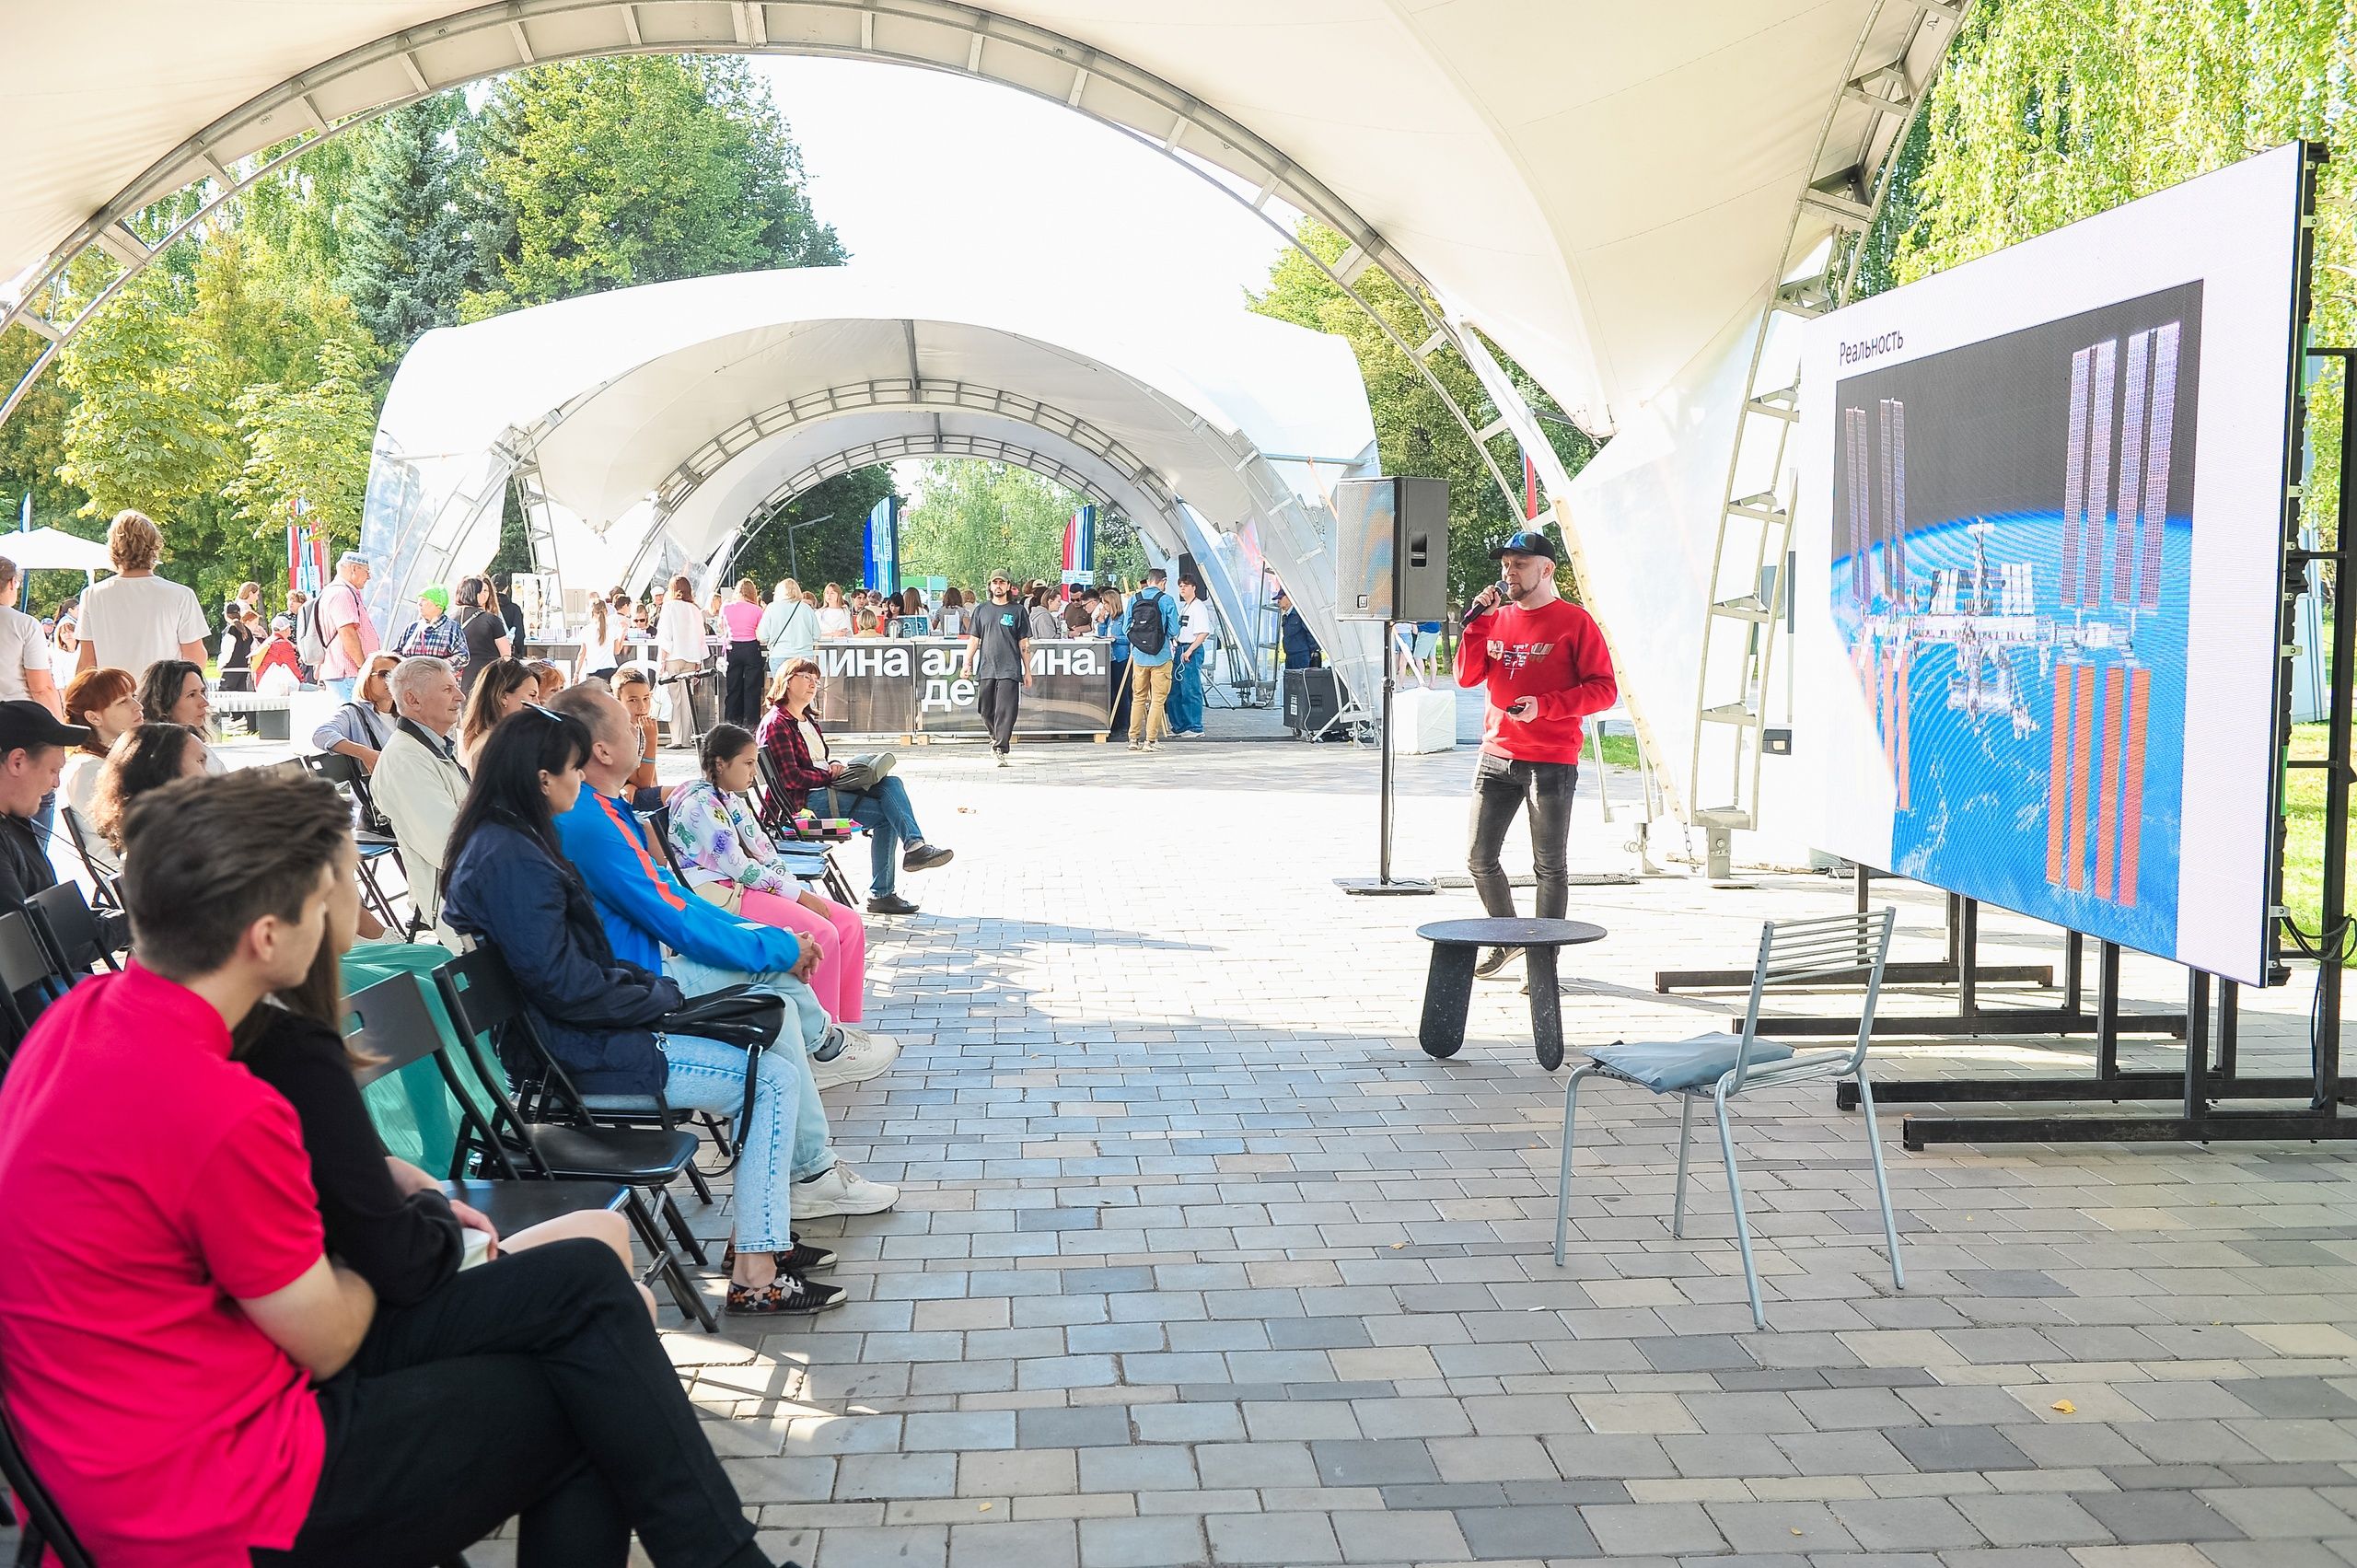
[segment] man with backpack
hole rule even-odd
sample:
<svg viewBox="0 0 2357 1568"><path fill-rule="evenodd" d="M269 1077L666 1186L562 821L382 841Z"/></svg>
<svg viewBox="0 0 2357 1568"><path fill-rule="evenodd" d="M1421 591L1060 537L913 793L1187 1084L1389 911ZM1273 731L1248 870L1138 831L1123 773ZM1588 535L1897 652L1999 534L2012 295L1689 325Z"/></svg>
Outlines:
<svg viewBox="0 0 2357 1568"><path fill-rule="evenodd" d="M1165 708L1172 689L1173 663L1180 620L1178 602L1167 591L1167 575L1159 567L1146 572L1144 586L1130 602L1127 623L1131 688L1130 750L1141 751L1157 749L1167 726Z"/></svg>
<svg viewBox="0 0 2357 1568"><path fill-rule="evenodd" d="M371 575L370 561L357 551L345 551L339 560L336 578L309 608L299 625L298 650L341 703L352 703L362 672L381 644L379 635L360 596Z"/></svg>

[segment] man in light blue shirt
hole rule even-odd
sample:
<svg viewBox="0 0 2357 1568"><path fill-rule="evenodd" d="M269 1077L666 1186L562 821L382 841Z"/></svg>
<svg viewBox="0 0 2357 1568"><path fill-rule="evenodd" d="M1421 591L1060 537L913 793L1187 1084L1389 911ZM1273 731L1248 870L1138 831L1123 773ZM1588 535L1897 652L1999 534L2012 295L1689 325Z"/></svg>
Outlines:
<svg viewBox="0 0 2357 1568"><path fill-rule="evenodd" d="M813 656L819 630L816 611L804 600L799 582L790 577L780 582L756 629L756 638L767 651L770 672L774 674L793 659Z"/></svg>
<svg viewBox="0 0 2357 1568"><path fill-rule="evenodd" d="M1157 749L1167 726L1165 708L1172 688L1173 663L1180 621L1178 602L1167 590L1167 572L1154 567L1146 572L1144 585L1129 604L1126 624L1130 650L1131 707L1130 750L1141 751Z"/></svg>

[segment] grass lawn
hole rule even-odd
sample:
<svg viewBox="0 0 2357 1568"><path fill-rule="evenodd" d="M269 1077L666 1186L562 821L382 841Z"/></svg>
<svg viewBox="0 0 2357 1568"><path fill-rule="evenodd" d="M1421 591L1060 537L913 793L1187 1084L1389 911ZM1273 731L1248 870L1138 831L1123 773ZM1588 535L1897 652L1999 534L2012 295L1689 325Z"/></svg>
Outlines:
<svg viewBox="0 0 2357 1568"><path fill-rule="evenodd" d="M1616 732L1611 734L1593 738L1593 750L1605 763L1634 770L1639 764L1638 749L1632 736Z"/></svg>
<svg viewBox="0 0 2357 1568"><path fill-rule="evenodd" d="M2298 769L2287 772L2283 801L2288 829L2284 853L2284 901L2301 930L2313 933L2317 929L2320 912L2326 781L2323 770ZM2294 726L2290 754L2295 758L2317 758L2325 754L2328 726L2321 723Z"/></svg>

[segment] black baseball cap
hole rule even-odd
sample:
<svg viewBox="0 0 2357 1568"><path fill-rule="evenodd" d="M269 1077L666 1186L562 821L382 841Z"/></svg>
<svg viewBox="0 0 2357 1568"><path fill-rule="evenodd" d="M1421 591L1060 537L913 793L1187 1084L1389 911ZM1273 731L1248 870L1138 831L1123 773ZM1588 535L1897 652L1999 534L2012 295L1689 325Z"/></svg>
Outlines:
<svg viewBox="0 0 2357 1568"><path fill-rule="evenodd" d="M87 727L64 724L41 703L29 699L0 702L0 757L11 750L45 746L71 747L80 745L93 738L93 731Z"/></svg>
<svg viewBox="0 0 2357 1568"><path fill-rule="evenodd" d="M1492 548L1488 553L1492 560L1498 560L1507 553L1520 553L1542 557L1550 561L1559 560L1556 548L1545 533L1535 528L1516 531L1501 543Z"/></svg>

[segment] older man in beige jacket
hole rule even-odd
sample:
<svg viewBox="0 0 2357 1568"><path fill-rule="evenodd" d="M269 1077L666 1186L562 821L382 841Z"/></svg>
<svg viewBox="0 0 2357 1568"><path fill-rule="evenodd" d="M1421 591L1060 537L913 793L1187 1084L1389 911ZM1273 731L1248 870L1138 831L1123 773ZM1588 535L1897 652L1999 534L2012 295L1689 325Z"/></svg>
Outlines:
<svg viewBox="0 0 2357 1568"><path fill-rule="evenodd" d="M429 924L438 921L439 885L450 831L470 787L468 776L457 760L453 744L464 703L459 680L445 659L417 656L401 661L388 678L398 720L371 776L371 792L377 809L393 827L413 902Z"/></svg>

